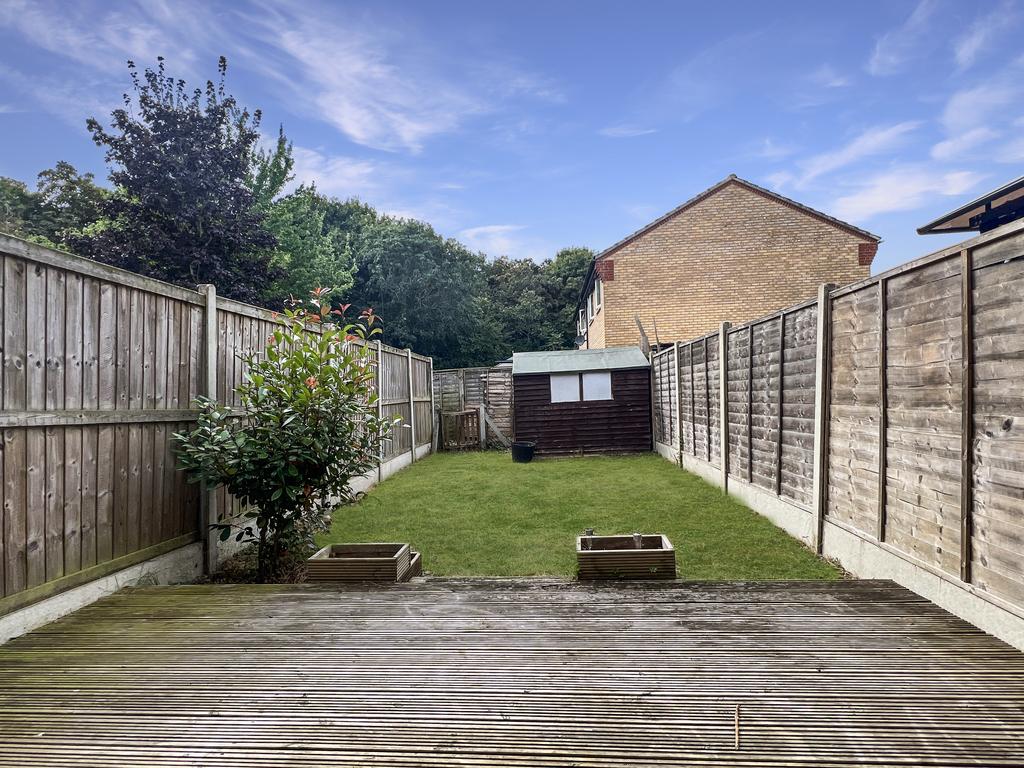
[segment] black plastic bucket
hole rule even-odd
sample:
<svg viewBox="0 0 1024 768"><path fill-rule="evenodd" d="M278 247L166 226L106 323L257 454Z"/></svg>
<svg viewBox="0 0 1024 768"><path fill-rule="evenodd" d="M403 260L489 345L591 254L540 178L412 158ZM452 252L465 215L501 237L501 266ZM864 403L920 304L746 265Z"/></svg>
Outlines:
<svg viewBox="0 0 1024 768"><path fill-rule="evenodd" d="M512 443L511 449L513 461L517 463L527 463L533 460L536 443L529 441L518 441Z"/></svg>

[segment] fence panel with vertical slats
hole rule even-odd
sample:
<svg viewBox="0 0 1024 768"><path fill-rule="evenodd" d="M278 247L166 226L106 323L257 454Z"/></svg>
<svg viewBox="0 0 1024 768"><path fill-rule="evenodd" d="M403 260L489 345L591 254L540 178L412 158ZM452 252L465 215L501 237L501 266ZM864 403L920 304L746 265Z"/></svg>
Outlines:
<svg viewBox="0 0 1024 768"><path fill-rule="evenodd" d="M383 417L389 421L397 421L391 432L391 438L385 442L384 459L387 460L411 450L411 428L412 410L410 398L408 360L405 353L387 348L383 348L381 360L382 369L380 373L382 383L381 392Z"/></svg>
<svg viewBox="0 0 1024 768"><path fill-rule="evenodd" d="M432 388L431 359L413 354L412 358L413 389L412 393L416 442L416 446L429 445L432 441L433 420L431 386Z"/></svg>
<svg viewBox="0 0 1024 768"><path fill-rule="evenodd" d="M200 368L198 350L202 342L200 295L9 238L0 236L3 306L2 426L3 434L2 535L0 539L0 614L79 582L107 563L171 543L195 540L198 515L181 513L184 507L198 508L198 491L176 470L168 437L191 422L190 401L199 394Z"/></svg>
<svg viewBox="0 0 1024 768"><path fill-rule="evenodd" d="M0 471L0 615L199 538L200 490L177 469L170 436L194 424L193 400L205 393L205 295L6 236L0 234L0 316L3 359L0 368ZM268 310L217 298L217 399L238 407L236 388L246 375L244 356L263 349L276 321ZM430 359L413 354L413 393L409 391L408 353L384 346L385 410L408 424L416 412L416 439L419 446L432 443ZM384 459L411 451L412 429L399 425ZM221 489L217 494L220 512L239 511L239 505Z"/></svg>

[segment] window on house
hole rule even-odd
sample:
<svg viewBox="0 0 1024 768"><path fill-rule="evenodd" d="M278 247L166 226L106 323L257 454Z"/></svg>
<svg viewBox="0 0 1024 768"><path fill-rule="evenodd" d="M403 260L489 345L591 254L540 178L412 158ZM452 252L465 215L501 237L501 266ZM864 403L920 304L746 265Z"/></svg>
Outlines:
<svg viewBox="0 0 1024 768"><path fill-rule="evenodd" d="M584 335L587 329L587 325L585 317L585 311L581 309L578 315L578 322L577 326L579 335Z"/></svg>
<svg viewBox="0 0 1024 768"><path fill-rule="evenodd" d="M594 291L596 300L595 301L596 308L600 309L603 303L603 290L602 283L599 279L595 283L595 289Z"/></svg>
<svg viewBox="0 0 1024 768"><path fill-rule="evenodd" d="M588 401L609 400L613 399L611 389L611 375L609 371L557 374L550 374L551 403Z"/></svg>
<svg viewBox="0 0 1024 768"><path fill-rule="evenodd" d="M587 302L587 315L588 321L593 319L594 313L594 297L592 292L588 297Z"/></svg>

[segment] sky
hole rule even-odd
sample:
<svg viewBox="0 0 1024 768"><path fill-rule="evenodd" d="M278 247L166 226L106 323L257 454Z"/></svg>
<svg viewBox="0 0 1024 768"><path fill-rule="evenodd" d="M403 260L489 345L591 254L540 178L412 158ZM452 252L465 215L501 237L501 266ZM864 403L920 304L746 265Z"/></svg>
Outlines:
<svg viewBox="0 0 1024 768"><path fill-rule="evenodd" d="M84 127L89 115L105 120L129 86L126 60L151 67L162 54L169 73L198 86L215 75L218 55L229 59L228 88L245 106L263 110L263 130L269 140L282 124L295 149L297 182L314 182L325 195L359 198L390 214L417 218L489 255L544 259L566 246L606 247L732 173L882 236L875 273L963 238L916 235L915 228L1024 172L1024 7L1015 1L887 0L880 2L665 2L596 0L376 2L155 0L151 2L0 0L0 174L32 182L38 172L64 159L105 179L105 160Z"/></svg>

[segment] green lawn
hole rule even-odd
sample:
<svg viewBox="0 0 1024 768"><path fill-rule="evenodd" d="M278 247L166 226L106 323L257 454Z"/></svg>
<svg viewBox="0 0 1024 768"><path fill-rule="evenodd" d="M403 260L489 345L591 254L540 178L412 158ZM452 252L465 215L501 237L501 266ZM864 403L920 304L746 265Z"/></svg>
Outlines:
<svg viewBox="0 0 1024 768"><path fill-rule="evenodd" d="M574 537L590 526L599 534L643 532L666 534L676 548L678 576L684 579L836 579L842 574L764 518L699 479L655 455L538 460L528 464L513 464L508 454L491 452L434 454L387 480L355 505L340 509L329 532L320 537L321 545L331 542L402 541L423 553L425 571L445 576L575 576Z"/></svg>

